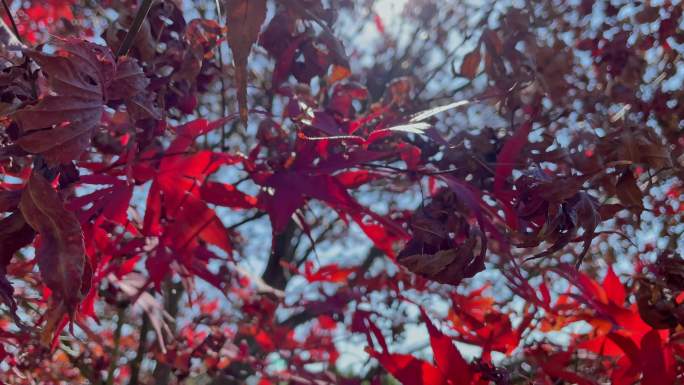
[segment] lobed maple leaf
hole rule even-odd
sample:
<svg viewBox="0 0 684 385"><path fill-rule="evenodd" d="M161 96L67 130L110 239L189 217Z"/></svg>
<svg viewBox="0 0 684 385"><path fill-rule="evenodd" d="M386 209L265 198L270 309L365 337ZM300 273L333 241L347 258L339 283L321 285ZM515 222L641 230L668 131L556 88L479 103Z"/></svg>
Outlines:
<svg viewBox="0 0 684 385"><path fill-rule="evenodd" d="M11 114L20 129L19 146L30 153L41 154L50 166L62 164L78 158L87 147L94 133L100 124L105 106L108 101L123 99L129 101L142 94L149 82L134 59L123 57L116 61L108 48L82 40L70 38L71 39L54 39L56 54L48 54L30 49L25 49L25 54L39 64L42 71L48 78L49 88L34 104L30 104Z"/></svg>
<svg viewBox="0 0 684 385"><path fill-rule="evenodd" d="M203 119L195 120L177 128L178 135L166 151L168 155L163 158L157 171L153 176L147 203L142 232L147 235L160 237L161 246L155 254L147 258L146 265L157 288L170 269L169 263L173 260L177 260L191 271L201 272L201 276L217 287L222 286L193 255L203 249L200 242L204 242L217 246L230 254L233 250L231 235L208 203L246 207L254 203L254 198L235 190L228 190L229 186L207 181L208 177L224 165L234 164L242 160L242 157L210 151L188 152L196 137L219 127L230 118L210 122ZM162 250L166 246L176 252L172 255ZM223 196L223 192L233 194Z"/></svg>

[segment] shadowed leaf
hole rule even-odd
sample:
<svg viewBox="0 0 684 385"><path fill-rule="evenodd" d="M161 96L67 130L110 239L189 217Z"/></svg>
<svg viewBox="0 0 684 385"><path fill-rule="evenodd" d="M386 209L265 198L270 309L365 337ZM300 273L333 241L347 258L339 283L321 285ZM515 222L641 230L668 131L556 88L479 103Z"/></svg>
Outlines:
<svg viewBox="0 0 684 385"><path fill-rule="evenodd" d="M19 206L27 222L40 236L40 243L36 251L36 257L43 281L52 292L53 302L70 314L74 313L81 298L82 279L85 263L85 249L83 235L79 222L74 214L66 209L59 195L45 178L35 172L31 177L23 194Z"/></svg>
<svg viewBox="0 0 684 385"><path fill-rule="evenodd" d="M90 137L100 121L104 107L106 86L114 71L114 62L111 53L104 47L76 39L56 40L58 50L54 56L33 50L26 50L26 54L38 63L48 78L52 94L44 95L36 104L27 106L13 115L20 127L22 135L17 143L27 152L42 154L50 165L62 164L79 157L90 142Z"/></svg>

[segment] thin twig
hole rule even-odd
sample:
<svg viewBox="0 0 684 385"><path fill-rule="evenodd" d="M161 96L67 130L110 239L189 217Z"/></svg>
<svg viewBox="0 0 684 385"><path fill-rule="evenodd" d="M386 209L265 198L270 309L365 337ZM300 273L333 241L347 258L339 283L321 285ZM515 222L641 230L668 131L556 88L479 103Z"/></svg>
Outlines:
<svg viewBox="0 0 684 385"><path fill-rule="evenodd" d="M122 330L124 323L124 319L125 309L123 307L119 309L117 316L117 322L116 327L113 338L114 348L113 346L113 351L110 357L110 364L108 369L108 373L105 384L108 385L113 385L114 381L114 373L117 367L120 351L120 341Z"/></svg>
<svg viewBox="0 0 684 385"><path fill-rule="evenodd" d="M139 8L136 14L135 18L122 43L117 52L117 56L121 56L126 55L132 46L135 38L141 27L154 1L155 0L142 0L142 3Z"/></svg>
<svg viewBox="0 0 684 385"><path fill-rule="evenodd" d="M258 212L254 215L246 218L228 227L228 230L233 230L247 223L260 218L266 215L268 213L264 212Z"/></svg>
<svg viewBox="0 0 684 385"><path fill-rule="evenodd" d="M5 11L9 19L16 38L23 44L23 40L22 40L18 30L18 28L11 12L6 0L2 0L2 3Z"/></svg>
<svg viewBox="0 0 684 385"><path fill-rule="evenodd" d="M463 169L456 168L443 170L436 170L432 171L428 170L419 170L405 169L397 167L386 165L381 165L370 163L362 163L360 165L368 168L379 169L384 169L403 173L412 174L418 174L428 176L447 174L460 171Z"/></svg>
<svg viewBox="0 0 684 385"><path fill-rule="evenodd" d="M217 46L220 71L221 76L219 77L221 89L221 102L222 104L221 109L222 113L221 116L226 116L227 112L226 84L224 75L224 66L223 53L222 46L224 42L222 40ZM221 129L221 144L220 142L221 151L225 152L227 149L227 133L226 126L222 124ZM221 2L218 0L215 2L219 25L223 26L223 15L221 9Z"/></svg>

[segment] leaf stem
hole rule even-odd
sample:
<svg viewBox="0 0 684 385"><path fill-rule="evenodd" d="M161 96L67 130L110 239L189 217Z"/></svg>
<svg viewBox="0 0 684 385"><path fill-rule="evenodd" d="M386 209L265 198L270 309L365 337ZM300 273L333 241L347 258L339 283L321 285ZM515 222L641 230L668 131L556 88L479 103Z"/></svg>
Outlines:
<svg viewBox="0 0 684 385"><path fill-rule="evenodd" d="M117 52L117 57L120 56L126 55L132 46L135 38L141 27L154 1L155 0L142 0L142 3L139 8L136 14L135 18L122 43Z"/></svg>

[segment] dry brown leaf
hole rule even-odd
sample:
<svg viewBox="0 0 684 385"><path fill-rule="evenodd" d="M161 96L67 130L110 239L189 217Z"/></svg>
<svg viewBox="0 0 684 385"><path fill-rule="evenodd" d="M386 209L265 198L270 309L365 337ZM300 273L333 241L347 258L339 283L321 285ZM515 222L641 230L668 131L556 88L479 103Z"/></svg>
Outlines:
<svg viewBox="0 0 684 385"><path fill-rule="evenodd" d="M248 117L247 94L247 82L248 72L247 65L252 46L258 39L261 27L265 20L266 14L266 0L225 0L225 6L227 13L227 24L228 29L227 38L228 42L233 54L233 59L235 70L235 78L240 115L242 121L246 124Z"/></svg>

